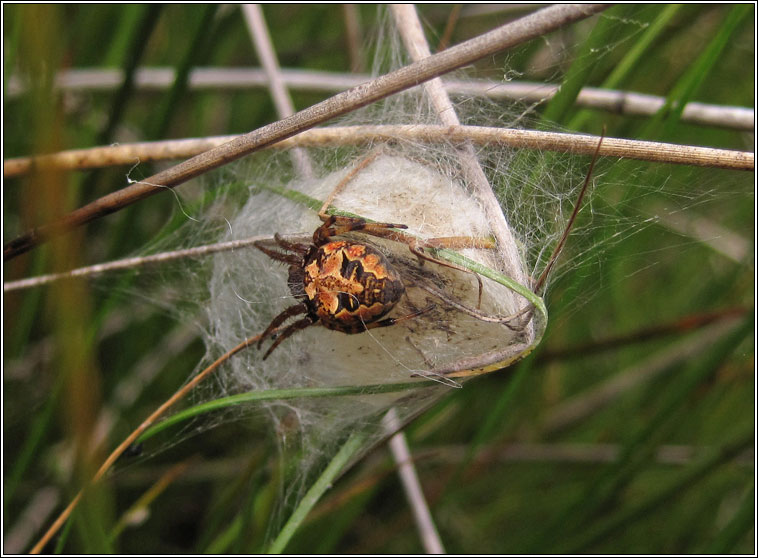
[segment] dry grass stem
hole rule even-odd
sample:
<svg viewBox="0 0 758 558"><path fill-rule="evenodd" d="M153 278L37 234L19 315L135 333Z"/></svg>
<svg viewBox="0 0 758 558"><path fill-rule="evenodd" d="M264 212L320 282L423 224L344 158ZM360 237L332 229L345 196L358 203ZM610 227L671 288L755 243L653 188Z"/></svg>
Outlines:
<svg viewBox="0 0 758 558"><path fill-rule="evenodd" d="M503 446L479 453L473 460L477 467L497 463L546 463L550 462L565 463L580 463L595 464L616 462L624 447L620 444L559 442L554 443L509 442ZM654 459L659 464L684 466L691 463L709 448L686 445L660 445L655 452ZM458 464L466 458L468 447L463 445L434 447L413 453L414 461L427 461L446 464ZM748 451L737 460L742 466L753 466L752 452Z"/></svg>
<svg viewBox="0 0 758 558"><path fill-rule="evenodd" d="M141 181L103 197L52 222L32 229L4 245L4 259L7 260L27 251L52 237L116 211L130 204L148 197L166 188L172 188L204 173L338 116L342 115L398 92L506 49L592 15L609 6L584 4L551 6L450 48L444 51L404 67L357 87L331 97L292 116L265 126L203 153Z"/></svg>
<svg viewBox="0 0 758 558"><path fill-rule="evenodd" d="M550 272L560 255L578 214L582 206L583 199L589 186L596 162L603 142L605 131L605 127L603 127L603 134L600 138L596 147L582 187L578 196L574 204L573 210L567 222L561 238L555 247L543 271L533 285L534 292L540 293Z"/></svg>
<svg viewBox="0 0 758 558"><path fill-rule="evenodd" d="M517 244L502 212L500 205L478 160L473 145L469 142L464 142L457 151L459 162L466 182L486 213L488 222L491 226L502 261L507 262L519 262L520 258L516 248ZM427 60L431 53L415 8L412 4L394 4L391 8L397 27L406 49L414 61ZM444 87L442 79L438 77L424 83L424 91L431 102L442 124L446 126L459 126L460 122L454 107ZM508 265L508 270L514 280L522 284L526 283L526 277L521 274L519 266Z"/></svg>
<svg viewBox="0 0 758 558"><path fill-rule="evenodd" d="M262 236L257 236L245 239L223 242L174 251L159 253L147 256L132 257L75 269L70 271L50 274L4 283L4 292L25 289L44 285L61 279L80 278L95 276L106 272L136 268L150 264L163 263L174 260L190 257L199 257L215 253L247 248L253 246L254 242L267 238Z"/></svg>
<svg viewBox="0 0 758 558"><path fill-rule="evenodd" d="M560 85L535 82L476 80L463 81L450 79L445 81L445 88L449 94L487 97L494 100L508 100L532 104L547 101L557 92ZM603 110L628 116L652 116L665 105L664 97L627 91L584 87L575 101L576 107ZM231 91L270 86L266 71L258 68L197 68L190 73L189 88L196 90L218 90ZM695 102L690 102L685 107L681 116L682 121L694 124L747 131L754 130L754 110L748 107L726 106ZM288 89L334 93L357 86L370 80L370 75L351 74L293 69L280 69L281 78ZM61 72L56 79L57 88L66 92L115 90L123 81L122 71L114 69L75 69ZM172 68L141 68L135 74L135 87L144 91L165 90L174 83L175 75ZM16 75L9 79L8 97L24 94L24 87Z"/></svg>
<svg viewBox="0 0 758 558"><path fill-rule="evenodd" d="M392 125L319 128L308 130L274 144L271 148L284 149L300 146L306 147L404 140L419 142L470 142L481 145L498 144L509 147L592 155L600 136L473 126ZM67 170L95 168L190 157L226 143L237 136L221 136L217 137L138 143L64 151L44 156L15 158L4 161L4 177L8 178L28 173L34 165L43 165ZM705 147L605 137L599 156L620 157L644 161L750 171L754 171L754 153Z"/></svg>
<svg viewBox="0 0 758 558"><path fill-rule="evenodd" d="M360 14L356 4L342 4L347 42L347 48L350 58L350 68L353 73L358 73L364 71L363 54L363 50L361 45L363 41L363 36L361 28ZM367 79L362 80L367 82Z"/></svg>
<svg viewBox="0 0 758 558"><path fill-rule="evenodd" d="M257 54L266 74L269 89L279 118L289 117L295 113L293 102L281 76L280 68L260 5L256 4L243 4L241 8L254 43ZM312 166L306 152L300 148L294 148L291 153L294 165L302 177L313 177Z"/></svg>
<svg viewBox="0 0 758 558"><path fill-rule="evenodd" d="M454 31L460 17L462 5L460 4L454 4L452 7L443 32L436 49L438 51L446 49L451 40Z"/></svg>
<svg viewBox="0 0 758 558"><path fill-rule="evenodd" d="M117 446L103 463L91 480L91 484L98 482L116 461L139 437L145 431L169 409L188 394L191 390L205 379L220 366L236 354L259 340L260 334L247 339L220 357L179 389L146 419L126 438ZM85 486L63 511L31 550L30 554L39 554L48 542L62 526L69 517L82 498Z"/></svg>
<svg viewBox="0 0 758 558"><path fill-rule="evenodd" d="M385 417L386 427L389 432L397 432L390 439L388 444L394 460L398 467L398 471L406 497L410 505L426 554L446 554L422 489L405 435L402 431L397 431L402 428L395 408L389 410Z"/></svg>
<svg viewBox="0 0 758 558"><path fill-rule="evenodd" d="M753 310L745 306L734 306L710 312L700 312L686 315L670 322L661 323L637 329L626 333L599 338L584 343L561 347L544 349L537 357L537 362L542 364L559 360L565 361L570 359L583 358L602 352L621 348L642 342L661 338L672 335L681 335L707 326L715 322L743 316Z"/></svg>
<svg viewBox="0 0 758 558"><path fill-rule="evenodd" d="M190 458L174 465L159 478L158 481L139 497L137 501L124 512L115 525L112 532L112 537L117 537L126 529L141 517L144 518L149 515L149 508L158 497L178 478L183 475L191 464L194 459Z"/></svg>

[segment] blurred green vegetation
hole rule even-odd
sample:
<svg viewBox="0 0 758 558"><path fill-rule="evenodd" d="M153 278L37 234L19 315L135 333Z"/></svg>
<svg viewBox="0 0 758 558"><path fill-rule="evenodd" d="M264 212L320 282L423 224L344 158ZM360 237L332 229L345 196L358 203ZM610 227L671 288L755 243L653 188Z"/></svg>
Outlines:
<svg viewBox="0 0 758 558"><path fill-rule="evenodd" d="M407 429L419 473L445 546L450 553L752 553L755 549L754 514L754 174L604 159L594 182L611 193L593 200L593 213L616 212L626 220L655 215L661 203L682 218L726 228L747 246L736 262L697 238L655 222L618 237L612 228L588 227L564 255L579 262L552 284L547 297L551 318L543 345L518 366L477 379L452 392ZM277 119L267 90L192 90L186 80L194 66L247 67L259 65L239 8L225 5L5 5L4 10L4 158L118 142L242 133ZM48 525L114 446L184 382L204 353L203 341L169 312L123 293L131 277L118 276L110 289L76 281L4 295L4 545L32 522ZM754 106L754 5L625 5L475 65L478 76L564 83L563 94L540 108L551 125L612 136L751 151L754 133L682 123L678 107L687 100L750 107ZM122 458L115 474L84 500L72 523L47 549L73 553L262 552L280 478L274 434L258 416L222 423L193 437L166 434L148 459ZM287 548L292 553L415 553L423 550L387 450L379 447L329 490ZM5 281L123 257L154 241L171 219L183 221L172 194L156 196L4 265ZM339 5L264 5L264 11L281 67L349 73L351 64L343 8ZM124 184L125 167L51 177L41 174L4 181L3 240ZM174 68L179 79L166 91L139 91L128 78L117 90L58 93L51 84L59 69L122 69L128 77L142 66ZM666 97L667 109L650 119L574 108L573 98L583 86L603 86ZM658 366L661 371L563 425L556 422L557 410L631 371L641 376ZM518 16L508 5L477 15L482 6L465 5L451 39L457 43ZM122 515L174 465L188 464L150 503L148 516L128 522ZM421 5L431 45L441 37L452 5ZM376 6L360 5L361 37L371 37L380 23ZM300 110L326 97L324 93L292 91L295 106ZM30 77L23 95L7 95L10 75ZM130 377L141 388L127 406L117 389ZM706 315L715 316L712 326L689 328L679 320ZM6 552L25 552L42 533L33 529L20 548L5 546ZM148 385L140 385L139 372L146 365L160 369ZM664 459L673 445L691 449L684 460ZM555 453L565 447L587 450L584 461ZM578 355L566 355L564 349L587 347ZM527 448L542 448L542 454L522 455ZM604 348L601 341L617 337L619 342Z"/></svg>

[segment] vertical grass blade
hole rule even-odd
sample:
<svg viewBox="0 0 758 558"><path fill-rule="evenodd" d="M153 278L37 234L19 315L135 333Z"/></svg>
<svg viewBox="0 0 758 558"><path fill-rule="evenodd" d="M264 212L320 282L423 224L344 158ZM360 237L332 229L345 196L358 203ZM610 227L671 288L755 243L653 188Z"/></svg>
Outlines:
<svg viewBox="0 0 758 558"><path fill-rule="evenodd" d="M356 432L351 435L340 449L320 476L306 493L276 538L266 552L273 554L281 554L307 515L329 488L352 458L361 448L366 438L366 434L362 432Z"/></svg>

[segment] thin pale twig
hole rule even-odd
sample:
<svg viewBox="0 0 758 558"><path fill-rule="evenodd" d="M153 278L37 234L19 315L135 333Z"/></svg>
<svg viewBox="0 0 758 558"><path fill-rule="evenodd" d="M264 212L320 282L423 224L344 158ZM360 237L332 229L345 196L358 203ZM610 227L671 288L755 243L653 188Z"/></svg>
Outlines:
<svg viewBox="0 0 758 558"><path fill-rule="evenodd" d="M47 284L62 279L89 277L112 271L130 269L150 264L161 263L188 257L199 257L219 252L241 249L253 246L255 242L268 238L267 236L257 236L246 239L223 242L168 252L163 252L151 255L127 258L80 268L65 272L43 275L15 281L4 282L4 292L35 287Z"/></svg>
<svg viewBox="0 0 758 558"><path fill-rule="evenodd" d="M393 458L397 465L400 478L422 540L424 548L427 554L444 554L445 550L434 522L415 469L408 444L404 433L398 430L401 426L396 410L392 407L385 416L388 432L398 432L390 438L389 445Z"/></svg>
<svg viewBox="0 0 758 558"><path fill-rule="evenodd" d="M484 210L492 233L496 237L500 260L504 263L506 272L517 282L524 284L526 280L516 242L509 225L504 217L501 207L477 158L473 145L469 142L464 142L457 151L458 160L468 185ZM431 53L415 8L412 4L394 4L391 9L394 15L395 23L412 60L417 61L428 59ZM445 126L459 126L460 122L454 107L444 87L442 79L438 77L424 83L424 90L437 113L439 119Z"/></svg>
<svg viewBox="0 0 758 558"><path fill-rule="evenodd" d="M265 126L156 174L96 200L54 221L34 228L4 245L4 260L10 259L31 249L55 236L114 212L168 188L172 188L202 174L336 117L347 113L498 52L599 12L608 5L556 5L548 7L441 52L377 78L368 83L336 95L287 118Z"/></svg>
<svg viewBox="0 0 758 558"><path fill-rule="evenodd" d="M295 110L291 97L282 78L279 65L262 11L260 4L243 4L241 8L253 40L258 57L264 69L269 83L269 89L279 118L285 118L294 114ZM291 153L293 161L301 176L307 178L312 177L313 173L311 163L305 151L300 148L294 148Z"/></svg>
<svg viewBox="0 0 758 558"><path fill-rule="evenodd" d="M509 100L531 104L545 102L555 95L560 85L525 81L500 82L478 79L464 81L452 79L445 81L445 87L449 94L479 96L497 100ZM583 87L575 101L576 107L603 110L628 116L652 116L664 106L666 98L637 92L591 87ZM195 68L191 73L189 87L195 90L217 90L228 91L269 86L266 71L258 68ZM754 109L747 107L719 105L689 101L681 114L681 121L699 125L750 131L754 130ZM352 74L296 69L280 69L282 79L289 89L333 93L357 86L372 79L368 74ZM122 71L115 69L72 69L62 71L56 76L55 85L62 91L109 91L119 86L123 80ZM138 89L150 91L167 89L175 82L173 68L147 67L137 70L135 81ZM18 76L10 76L7 96L12 97L23 94L25 90Z"/></svg>
<svg viewBox="0 0 758 558"><path fill-rule="evenodd" d="M477 126L395 125L370 125L311 129L273 144L271 148L284 149L300 146L304 147L354 144L402 140L414 142L444 143L469 141L477 145L500 145L508 147L591 155L598 143L598 136ZM189 157L225 143L236 136L215 137L139 143L65 151L44 156L15 158L4 161L4 176L8 178L28 173L35 165L70 170L133 164L143 162ZM754 171L754 152L605 137L599 156L620 157L644 161L750 171Z"/></svg>
<svg viewBox="0 0 758 558"><path fill-rule="evenodd" d="M131 257L74 269L68 271L5 282L4 287L4 292L8 292L42 286L59 280L92 277L108 272L137 268L147 265L162 263L184 258L201 257L221 252L231 251L250 247L260 240L271 240L271 236L256 236L243 239L198 246L191 248L157 253L145 256ZM493 245L488 239L479 239L467 237L442 237L429 240L425 243L432 247L445 247L453 249L460 249L464 247L475 247L481 249L492 249Z"/></svg>

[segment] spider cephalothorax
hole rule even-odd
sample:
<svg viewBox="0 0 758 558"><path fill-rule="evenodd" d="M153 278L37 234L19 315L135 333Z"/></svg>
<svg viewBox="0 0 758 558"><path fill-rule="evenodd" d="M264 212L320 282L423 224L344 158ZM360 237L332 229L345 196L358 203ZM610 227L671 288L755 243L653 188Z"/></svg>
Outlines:
<svg viewBox="0 0 758 558"><path fill-rule="evenodd" d="M264 356L264 360L285 339L297 331L318 323L330 329L350 334L359 333L368 329L393 325L398 319L382 318L392 310L405 292L405 287L398 273L382 253L368 244L343 240L332 240L331 237L353 231L360 231L385 237L390 228L405 229L404 224L368 223L361 219L331 216L314 232L312 244L293 243L285 240L277 234L274 238L277 247L287 252L282 252L266 246L264 242L255 242L256 247L273 259L290 264L288 284L293 295L299 302L276 316L260 337L259 345L285 322L288 318L304 314L305 316L284 328ZM417 313L399 319L416 316Z"/></svg>

